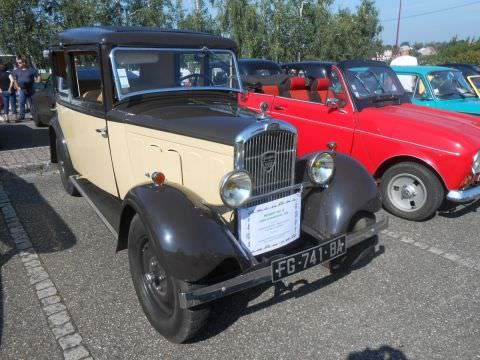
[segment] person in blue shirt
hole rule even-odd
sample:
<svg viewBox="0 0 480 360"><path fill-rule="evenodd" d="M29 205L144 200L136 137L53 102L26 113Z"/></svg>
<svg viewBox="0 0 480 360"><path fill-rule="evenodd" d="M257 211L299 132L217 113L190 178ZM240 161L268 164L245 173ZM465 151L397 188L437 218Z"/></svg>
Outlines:
<svg viewBox="0 0 480 360"><path fill-rule="evenodd" d="M32 67L28 66L24 58L19 58L17 61L17 68L13 72L19 96L19 116L18 120L23 120L25 117L25 106L28 100L29 106L31 106L31 98L33 94L33 87L34 83L39 81L39 75L36 69Z"/></svg>

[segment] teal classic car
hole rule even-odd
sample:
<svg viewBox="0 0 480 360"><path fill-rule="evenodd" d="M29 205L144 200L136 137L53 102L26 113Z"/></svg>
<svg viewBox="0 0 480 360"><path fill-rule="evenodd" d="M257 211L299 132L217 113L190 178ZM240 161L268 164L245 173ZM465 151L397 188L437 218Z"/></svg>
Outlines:
<svg viewBox="0 0 480 360"><path fill-rule="evenodd" d="M397 74L406 92L411 93L411 99L414 104L428 106L440 109L465 113L480 116L480 100L468 85L461 72L455 69L437 66L391 66Z"/></svg>

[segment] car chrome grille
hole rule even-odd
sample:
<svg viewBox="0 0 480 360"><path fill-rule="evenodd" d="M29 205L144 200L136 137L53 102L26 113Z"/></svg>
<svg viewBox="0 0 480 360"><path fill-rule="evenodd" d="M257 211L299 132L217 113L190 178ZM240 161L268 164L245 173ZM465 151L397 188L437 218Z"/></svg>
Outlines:
<svg viewBox="0 0 480 360"><path fill-rule="evenodd" d="M294 182L296 151L296 134L289 131L281 130L275 130L261 133L250 138L244 143L243 168L250 173L253 183L253 189L252 196L267 194L273 191L292 186ZM249 206L256 205L292 194L292 190L287 190L284 192L280 192L249 204Z"/></svg>

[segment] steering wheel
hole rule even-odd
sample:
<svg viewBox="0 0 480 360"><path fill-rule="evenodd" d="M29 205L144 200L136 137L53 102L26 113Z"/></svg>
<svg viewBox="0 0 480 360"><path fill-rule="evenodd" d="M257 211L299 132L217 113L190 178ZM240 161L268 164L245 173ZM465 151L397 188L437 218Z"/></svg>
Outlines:
<svg viewBox="0 0 480 360"><path fill-rule="evenodd" d="M192 78L194 78L194 80L192 83L193 86L198 86L199 79L203 77L204 76L198 73L193 73L191 74L190 74L180 77L178 81L177 80L177 85L179 85L180 86L183 81Z"/></svg>

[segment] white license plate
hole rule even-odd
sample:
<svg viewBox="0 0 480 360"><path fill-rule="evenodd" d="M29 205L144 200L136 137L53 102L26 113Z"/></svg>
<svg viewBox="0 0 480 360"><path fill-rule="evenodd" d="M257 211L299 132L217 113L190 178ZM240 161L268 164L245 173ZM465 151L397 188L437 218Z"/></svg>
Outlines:
<svg viewBox="0 0 480 360"><path fill-rule="evenodd" d="M239 209L239 231L240 239L245 246L250 250L253 255L257 255L268 252L286 245L292 242L300 237L301 194L299 192L267 203L245 208Z"/></svg>

